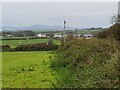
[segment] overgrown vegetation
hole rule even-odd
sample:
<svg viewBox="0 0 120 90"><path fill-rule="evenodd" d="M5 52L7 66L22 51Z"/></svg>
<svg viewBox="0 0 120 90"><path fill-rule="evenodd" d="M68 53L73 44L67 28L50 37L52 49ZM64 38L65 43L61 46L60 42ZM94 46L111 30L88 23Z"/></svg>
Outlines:
<svg viewBox="0 0 120 90"><path fill-rule="evenodd" d="M101 32L96 36L103 39L105 38L108 39L113 39L119 41L120 41L120 24L116 24L107 29L102 32Z"/></svg>
<svg viewBox="0 0 120 90"><path fill-rule="evenodd" d="M116 41L103 40L99 39L89 39L91 40L84 39L80 40L76 39L76 40L69 41L59 48L56 53L57 53L57 55L53 62L52 61L51 67L56 73L56 78L58 82L58 87L77 88L87 88L91 87L100 88L113 88L119 87L118 74L118 45Z"/></svg>
<svg viewBox="0 0 120 90"><path fill-rule="evenodd" d="M55 58L52 62L51 64L51 68L55 71L57 82L58 80L58 87L77 88L119 88L120 83L119 80L120 76L119 71L119 59L120 55L119 54L120 48L119 44L120 38L120 24L116 24L105 30L97 35L98 38L88 39L73 39L69 40L64 44L60 46L56 53L57 54Z"/></svg>

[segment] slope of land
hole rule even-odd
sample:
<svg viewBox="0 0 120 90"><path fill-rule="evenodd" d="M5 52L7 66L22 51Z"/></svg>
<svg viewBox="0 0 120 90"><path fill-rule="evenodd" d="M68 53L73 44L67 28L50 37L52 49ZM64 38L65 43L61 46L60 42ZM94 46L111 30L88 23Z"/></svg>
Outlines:
<svg viewBox="0 0 120 90"><path fill-rule="evenodd" d="M119 53L118 46L119 48L118 42L110 40L100 39L74 39L76 40L69 41L60 47L59 48L56 53L57 55L51 65L51 67L56 73L56 78L58 82L58 87L69 88L89 88L93 87L98 88L118 88L119 86L119 76L118 78L119 73L117 72L119 72L118 67L119 69L118 58L118 51Z"/></svg>
<svg viewBox="0 0 120 90"><path fill-rule="evenodd" d="M119 88L120 83L119 80L119 62L120 54L119 56L120 46L120 24L115 24L109 28L99 33L96 37L98 37L99 38L87 39L75 39L68 41L64 44L60 46L56 53L57 54L54 60L51 64L51 68L56 72L56 78L58 82L58 86L60 87L75 88L113 88Z"/></svg>

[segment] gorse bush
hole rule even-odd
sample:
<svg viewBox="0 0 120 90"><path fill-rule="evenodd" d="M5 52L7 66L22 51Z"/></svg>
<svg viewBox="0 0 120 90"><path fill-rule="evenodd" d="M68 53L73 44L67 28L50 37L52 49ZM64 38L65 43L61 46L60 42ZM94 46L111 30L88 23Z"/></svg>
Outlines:
<svg viewBox="0 0 120 90"><path fill-rule="evenodd" d="M102 38L109 38L114 39L118 41L120 41L120 24L116 24L107 29L102 32L100 32L97 36L97 37Z"/></svg>
<svg viewBox="0 0 120 90"><path fill-rule="evenodd" d="M66 43L62 46L59 47L57 51L56 50L57 55L51 64L51 68L56 72L56 78L58 82L58 86L60 87L73 88L77 88L96 87L96 88L100 87L105 88L110 87L108 88L114 87L118 87L118 55L117 57L118 50L118 46L117 42L114 42L114 44L112 44L113 42L112 41L110 42L106 40L94 39L89 39L91 40L84 39L80 40L76 39L77 40L73 40Z"/></svg>

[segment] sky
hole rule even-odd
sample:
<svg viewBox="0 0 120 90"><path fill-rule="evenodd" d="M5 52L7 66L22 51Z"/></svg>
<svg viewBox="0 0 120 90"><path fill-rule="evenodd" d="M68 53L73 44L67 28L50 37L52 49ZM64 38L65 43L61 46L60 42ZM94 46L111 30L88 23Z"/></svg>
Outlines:
<svg viewBox="0 0 120 90"><path fill-rule="evenodd" d="M109 27L110 25L110 19L113 15L117 14L118 8L117 2L3 2L2 5L2 25L0 21L0 25L4 26L19 27L29 26L42 24L40 25L58 26L62 26L63 24L63 20L66 20L68 28L69 27L81 28L98 27Z"/></svg>
<svg viewBox="0 0 120 90"><path fill-rule="evenodd" d="M118 2L120 0L0 0L0 2Z"/></svg>

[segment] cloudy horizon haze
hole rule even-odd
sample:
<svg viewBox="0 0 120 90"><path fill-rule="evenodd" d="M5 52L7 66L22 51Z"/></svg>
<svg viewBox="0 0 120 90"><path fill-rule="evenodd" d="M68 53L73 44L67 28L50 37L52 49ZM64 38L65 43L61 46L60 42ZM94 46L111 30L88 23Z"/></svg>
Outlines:
<svg viewBox="0 0 120 90"><path fill-rule="evenodd" d="M99 27L109 27L110 25L110 19L113 15L117 14L118 9L117 2L4 2L6 3L2 3L2 24L3 26L20 27L30 26L37 25L41 25L58 26L62 26L63 24L63 20L66 20L67 22L67 26L70 27L80 28Z"/></svg>

